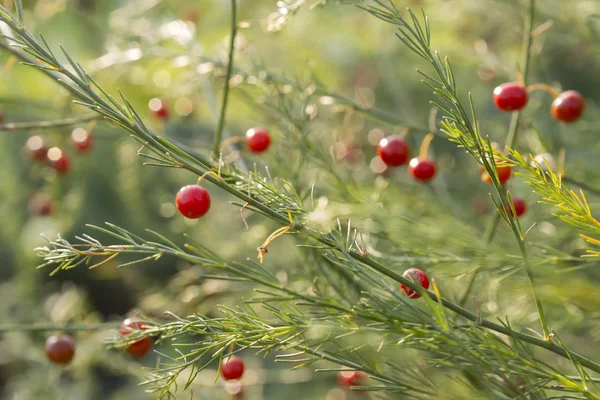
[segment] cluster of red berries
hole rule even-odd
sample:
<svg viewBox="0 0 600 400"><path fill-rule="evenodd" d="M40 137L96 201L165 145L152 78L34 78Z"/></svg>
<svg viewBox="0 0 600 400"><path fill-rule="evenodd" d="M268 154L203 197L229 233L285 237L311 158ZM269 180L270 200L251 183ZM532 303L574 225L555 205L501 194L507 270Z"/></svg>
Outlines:
<svg viewBox="0 0 600 400"><path fill-rule="evenodd" d="M395 136L390 136L385 138L381 139L377 148L377 154L387 167L396 167L404 165L408 161L410 154L410 149L408 145L402 138ZM410 174L419 182L428 182L434 178L437 171L437 167L434 161L428 158L426 154L421 155L410 160L408 169Z"/></svg>
<svg viewBox="0 0 600 400"><path fill-rule="evenodd" d="M71 362L75 354L76 347L74 339L67 334L59 333L48 337L45 343L45 353L50 361L58 365L66 365ZM151 349L153 343L151 337L145 337L129 345L126 350L133 358L138 359L144 357ZM148 329L143 322L127 318L123 321L119 329L121 336L126 336L136 331Z"/></svg>
<svg viewBox="0 0 600 400"><path fill-rule="evenodd" d="M575 121L582 115L585 108L585 101L582 95L578 92L573 90L569 90L556 95L551 105L551 115L558 121L565 123L570 123ZM498 109L508 112L517 111L525 107L528 101L528 88L516 82L509 82L500 85L493 90L493 101ZM540 86L546 88L546 84Z"/></svg>
<svg viewBox="0 0 600 400"><path fill-rule="evenodd" d="M44 163L61 175L68 173L70 169L71 163L70 157L66 151L59 147L48 148L47 139L43 136L35 135L28 138L24 147L24 155L30 159ZM73 148L79 153L86 153L92 149L94 141L93 137L88 130L81 128L77 128L72 131L70 139ZM53 206L49 197L39 192L31 197L29 203L29 209L31 214L36 215L47 215L52 212Z"/></svg>
<svg viewBox="0 0 600 400"><path fill-rule="evenodd" d="M70 159L65 150L58 147L49 148L45 137L38 135L30 137L26 142L24 150L25 155L31 159L44 162L59 173L64 174L68 172L70 167ZM78 153L87 153L92 149L94 141L92 134L85 129L81 128L75 128L71 134L71 144Z"/></svg>
<svg viewBox="0 0 600 400"><path fill-rule="evenodd" d="M203 216L209 211L211 203L211 199L208 191L197 184L182 187L177 194L175 201L178 211L185 217L191 219L197 219ZM270 133L266 129L257 127L248 130L245 137L245 140L248 150L254 153L261 153L266 151L269 147L271 143Z"/></svg>

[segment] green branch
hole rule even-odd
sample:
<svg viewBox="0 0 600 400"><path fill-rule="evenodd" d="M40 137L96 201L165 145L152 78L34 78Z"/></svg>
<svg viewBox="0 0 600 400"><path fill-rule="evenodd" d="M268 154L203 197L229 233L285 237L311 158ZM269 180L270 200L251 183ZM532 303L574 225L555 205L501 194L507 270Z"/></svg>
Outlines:
<svg viewBox="0 0 600 400"><path fill-rule="evenodd" d="M219 156L219 151L222 140L223 131L225 123L228 100L230 88L230 82L233 69L235 46L235 40L237 33L237 0L231 0L231 28L229 49L227 71L225 79L223 97L218 124L215 132L212 149L213 158L217 159Z"/></svg>
<svg viewBox="0 0 600 400"><path fill-rule="evenodd" d="M588 184L575 179L569 176L563 176L562 179L563 182L572 183L572 184L581 188L596 195L600 196L600 189L593 187Z"/></svg>
<svg viewBox="0 0 600 400"><path fill-rule="evenodd" d="M523 69L522 73L523 83L525 86L528 78L532 39L532 33L535 16L535 0L530 0L528 17L524 33L523 56ZM512 113L509 129L504 147L512 148L516 139L521 115L521 111L516 111ZM491 244L501 219L501 214L497 211L491 217L484 233L484 240L486 244ZM465 291L459 302L462 306L467 301L473 287L478 274L477 269L472 275Z"/></svg>
<svg viewBox="0 0 600 400"><path fill-rule="evenodd" d="M535 10L535 0L530 0L529 7L529 12L525 30L523 47L522 72L523 85L526 86L527 84L530 67L530 60L532 40L532 32L534 28ZM509 129L506 140L505 145L506 148L513 148L515 142L517 137L519 124L522 113L521 111L516 111L512 113ZM501 217L499 213L495 213L492 217L486 229L484 236L486 243L490 243L493 239L500 221Z"/></svg>
<svg viewBox="0 0 600 400"><path fill-rule="evenodd" d="M105 323L93 324L71 325L49 324L0 324L0 332L9 332L13 331L28 332L36 332L59 331L64 332L87 331L94 331L119 328L118 327L120 323L109 322L111 323Z"/></svg>
<svg viewBox="0 0 600 400"><path fill-rule="evenodd" d="M0 131L14 131L25 130L48 129L57 128L75 125L89 121L101 119L102 118L95 113L82 116L68 118L55 120L30 122L20 122L0 124Z"/></svg>

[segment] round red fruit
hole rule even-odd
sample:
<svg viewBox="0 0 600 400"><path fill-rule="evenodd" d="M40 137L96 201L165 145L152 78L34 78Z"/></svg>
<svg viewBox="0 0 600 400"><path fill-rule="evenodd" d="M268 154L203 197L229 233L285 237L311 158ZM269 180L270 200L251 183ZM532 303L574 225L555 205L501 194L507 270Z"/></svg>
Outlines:
<svg viewBox="0 0 600 400"><path fill-rule="evenodd" d="M427 182L431 180L435 177L437 169L436 164L430 159L426 158L416 157L410 161L408 169L411 175L417 180L421 182Z"/></svg>
<svg viewBox="0 0 600 400"><path fill-rule="evenodd" d="M230 358L224 359L221 365L221 374L225 380L233 380L240 379L243 374L245 366L243 360L236 356L231 356Z"/></svg>
<svg viewBox="0 0 600 400"><path fill-rule="evenodd" d="M35 135L37 136L31 136L27 141L25 145L25 152L27 156L33 159L41 161L45 160L48 150L45 138L41 136Z"/></svg>
<svg viewBox="0 0 600 400"><path fill-rule="evenodd" d="M137 359L144 357L151 350L152 346L152 340L150 337L146 337L129 345L126 351L134 358ZM147 326L141 321L139 321L128 318L123 321L120 327L120 331L121 335L126 336L136 331L143 330L147 329Z"/></svg>
<svg viewBox="0 0 600 400"><path fill-rule="evenodd" d="M189 22L196 23L198 22L200 14L198 9L196 8L187 8L183 14L182 19Z"/></svg>
<svg viewBox="0 0 600 400"><path fill-rule="evenodd" d="M188 185L181 188L177 194L176 199L176 206L180 213L185 217L191 219L196 219L201 217L206 214L209 210L211 202L210 196L208 191L202 187L197 185Z"/></svg>
<svg viewBox="0 0 600 400"><path fill-rule="evenodd" d="M493 100L496 107L503 111L510 112L520 110L527 104L528 98L528 94L526 88L519 84L514 82L510 82L499 85L493 90Z"/></svg>
<svg viewBox="0 0 600 400"><path fill-rule="evenodd" d="M512 198L512 200L514 207L517 218L518 217L524 214L527 208L526 202L523 199L519 198ZM507 208L512 216L515 216L512 209L509 204L507 204Z"/></svg>
<svg viewBox="0 0 600 400"><path fill-rule="evenodd" d="M338 375L338 381L341 386L346 387L359 386L364 385L365 381L368 375L362 371L340 371Z"/></svg>
<svg viewBox="0 0 600 400"><path fill-rule="evenodd" d="M416 268L412 268L407 270L403 273L403 277L418 284L425 289L428 289L430 285L429 279L425 272ZM403 292L410 298L416 299L422 297L419 293L408 287L402 284L400 286Z"/></svg>
<svg viewBox="0 0 600 400"><path fill-rule="evenodd" d="M93 146L93 137L90 132L85 129L81 128L77 128L71 132L71 140L76 150L81 153L84 153L90 150Z"/></svg>
<svg viewBox="0 0 600 400"><path fill-rule="evenodd" d="M58 334L48 337L45 343L45 352L49 360L58 365L65 365L70 363L75 354L75 342L71 336L63 334Z"/></svg>
<svg viewBox="0 0 600 400"><path fill-rule="evenodd" d="M270 134L266 129L257 127L248 130L245 137L247 146L250 151L254 153L261 153L265 151L269 148L271 141Z"/></svg>
<svg viewBox="0 0 600 400"><path fill-rule="evenodd" d="M403 165L406 163L410 155L410 150L405 141L398 137L394 136L391 136L386 138L381 139L377 149L377 154L388 167L395 167Z"/></svg>
<svg viewBox="0 0 600 400"><path fill-rule="evenodd" d="M54 148L49 149L46 156L47 162L49 166L56 170L59 174L64 174L68 172L70 168L70 160L66 152L61 149L57 147L52 147Z"/></svg>
<svg viewBox="0 0 600 400"><path fill-rule="evenodd" d="M41 216L45 216L51 214L52 210L53 210L53 206L52 202L48 196L42 193L38 193L32 197L29 201L29 210L32 215Z"/></svg>
<svg viewBox="0 0 600 400"><path fill-rule="evenodd" d="M562 93L552 102L551 111L552 116L558 121L568 123L573 122L581 116L585 108L585 101L582 95L578 91L570 90Z"/></svg>
<svg viewBox="0 0 600 400"><path fill-rule="evenodd" d="M169 116L169 112L167 107L165 103L161 100L157 98L154 98L150 100L148 104L149 108L155 116L157 118L162 120L166 120Z"/></svg>
<svg viewBox="0 0 600 400"><path fill-rule="evenodd" d="M505 163L501 160L496 160L495 162L496 164L499 182L502 184L506 183L512 175L512 167L510 166L502 165ZM490 184L493 184L493 181L491 177L484 168L480 166L482 180Z"/></svg>

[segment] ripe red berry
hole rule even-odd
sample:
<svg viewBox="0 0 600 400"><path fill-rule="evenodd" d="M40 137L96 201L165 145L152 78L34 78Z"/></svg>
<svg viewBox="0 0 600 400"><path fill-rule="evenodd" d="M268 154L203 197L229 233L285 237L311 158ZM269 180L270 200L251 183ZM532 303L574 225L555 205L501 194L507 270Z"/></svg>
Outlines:
<svg viewBox="0 0 600 400"><path fill-rule="evenodd" d="M45 352L49 360L58 365L65 365L70 363L75 354L75 342L71 336L63 334L58 334L48 337L45 343Z"/></svg>
<svg viewBox="0 0 600 400"><path fill-rule="evenodd" d="M509 180L512 175L512 166L506 166L504 161L500 160L495 160L496 166L497 168L498 178L501 184L505 183ZM487 172L483 166L480 166L481 176L482 180L490 184L493 184L492 178Z"/></svg>
<svg viewBox="0 0 600 400"><path fill-rule="evenodd" d="M176 206L180 213L186 218L195 219L199 218L206 214L209 210L211 202L210 196L208 191L202 187L197 185L187 185L180 189L176 196Z"/></svg>
<svg viewBox="0 0 600 400"><path fill-rule="evenodd" d="M165 103L161 100L157 98L154 98L149 101L148 105L150 110L154 113L155 117L162 120L166 120L169 116L169 112L167 107Z"/></svg>
<svg viewBox="0 0 600 400"><path fill-rule="evenodd" d="M138 359L144 357L150 350L152 346L152 340L150 337L146 337L131 344L126 350L133 358ZM123 321L120 327L120 331L121 335L126 336L138 330L144 330L148 328L142 321L138 321L128 318Z"/></svg>
<svg viewBox="0 0 600 400"><path fill-rule="evenodd" d="M196 8L189 8L184 11L182 18L185 21L196 23L198 22L200 14L198 9Z"/></svg>
<svg viewBox="0 0 600 400"><path fill-rule="evenodd" d="M338 381L340 385L344 387L359 386L364 385L365 381L368 375L362 371L340 371L338 375Z"/></svg>
<svg viewBox="0 0 600 400"><path fill-rule="evenodd" d="M435 163L431 159L419 157L415 157L410 161L408 169L411 175L417 180L423 182L427 182L434 178L436 174L437 168Z"/></svg>
<svg viewBox="0 0 600 400"><path fill-rule="evenodd" d="M425 289L428 289L430 285L429 279L425 272L416 268L412 268L407 270L403 273L403 277L414 282L418 284ZM416 299L422 297L419 293L408 287L402 284L400 286L403 292L410 298Z"/></svg>
<svg viewBox="0 0 600 400"><path fill-rule="evenodd" d="M35 135L37 136L31 136L27 141L25 145L25 152L27 156L33 159L41 161L45 160L48 150L45 138L41 136Z"/></svg>
<svg viewBox="0 0 600 400"><path fill-rule="evenodd" d="M77 151L81 153L84 153L90 150L93 146L93 137L90 132L85 129L81 128L77 128L71 132L71 139L72 143Z"/></svg>
<svg viewBox="0 0 600 400"><path fill-rule="evenodd" d="M388 167L395 167L400 166L406 163L410 154L410 150L405 141L398 137L394 136L391 136L386 138L381 139L377 149L377 154Z"/></svg>
<svg viewBox="0 0 600 400"><path fill-rule="evenodd" d="M509 112L519 110L527 104L528 98L528 94L526 88L515 82L509 82L500 85L495 88L493 92L493 100L496 107L503 111Z"/></svg>
<svg viewBox="0 0 600 400"><path fill-rule="evenodd" d="M42 193L38 193L31 197L29 201L28 207L31 214L38 216L45 216L51 214L53 206L51 199L46 195Z"/></svg>
<svg viewBox="0 0 600 400"><path fill-rule="evenodd" d="M221 374L225 380L229 380L240 379L243 374L245 368L244 363L242 359L236 356L231 356L230 358L224 359L221 365Z"/></svg>
<svg viewBox="0 0 600 400"><path fill-rule="evenodd" d="M517 218L518 217L524 214L527 208L526 202L522 199L513 197L512 200L514 207ZM511 215L514 216L513 211L509 204L507 204L506 207Z"/></svg>
<svg viewBox="0 0 600 400"><path fill-rule="evenodd" d="M54 148L49 149L46 156L47 161L48 165L57 171L58 173L63 174L68 173L70 165L70 160L66 152L61 149L57 147L52 147Z"/></svg>
<svg viewBox="0 0 600 400"><path fill-rule="evenodd" d="M570 90L562 93L552 102L551 111L552 116L558 121L568 123L575 121L581 116L585 108L585 101L582 95L578 91Z"/></svg>
<svg viewBox="0 0 600 400"><path fill-rule="evenodd" d="M247 146L250 151L256 153L261 153L267 150L270 145L271 141L270 134L266 129L257 127L248 130L245 137Z"/></svg>

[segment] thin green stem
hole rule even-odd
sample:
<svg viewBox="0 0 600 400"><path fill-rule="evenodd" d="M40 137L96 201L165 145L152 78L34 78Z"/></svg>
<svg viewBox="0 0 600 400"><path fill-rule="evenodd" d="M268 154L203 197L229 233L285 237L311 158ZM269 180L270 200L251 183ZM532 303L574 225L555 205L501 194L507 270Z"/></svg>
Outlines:
<svg viewBox="0 0 600 400"><path fill-rule="evenodd" d="M91 325L81 324L83 325L71 325L49 324L4 324L0 325L0 332L21 331L35 332L58 331L64 332L87 331L94 331L118 328L120 323L111 322L109 323L102 323Z"/></svg>
<svg viewBox="0 0 600 400"><path fill-rule="evenodd" d="M529 261L524 239L514 223L510 225L518 241L524 264L538 312L545 338L549 340L549 330L542 303L537 292L535 278ZM535 16L535 0L530 0L529 9L529 15L524 42L523 69L523 85L526 85L529 68L531 43L532 43L532 33ZM515 112L512 117L506 143L506 148L512 148L517 136L521 112ZM492 222L494 223L489 232L489 240L491 241L497 226L500 219L500 212L497 212ZM503 202L506 200L506 190L501 193Z"/></svg>
<svg viewBox="0 0 600 400"><path fill-rule="evenodd" d="M546 340L550 340L549 337L550 333L544 311L543 306L537 292L536 282L531 265L529 261L527 252L525 246L524 237L519 242L519 246L522 256L524 262L524 266L527 273L531 288L532 292L536 305Z"/></svg>
<svg viewBox="0 0 600 400"><path fill-rule="evenodd" d="M529 7L529 13L524 38L523 50L522 73L523 85L526 85L530 66L530 61L532 38L531 31L532 33L535 16L535 0L530 0ZM517 137L519 123L521 116L521 112L517 111L512 113L509 129L504 147L512 148ZM496 211L489 221L484 234L484 240L486 244L490 244L494 237L501 219L500 213ZM467 300L474 285L477 275L477 271L475 271L467 285L467 289L461 299L460 304L463 304Z"/></svg>
<svg viewBox="0 0 600 400"><path fill-rule="evenodd" d="M526 87L530 68L532 33L535 16L535 0L530 0L529 7L529 14L525 31L523 48L522 73L522 84ZM521 116L521 111L515 111L512 115L508 133L506 138L505 147L512 148L517 138L519 124ZM490 243L494 236L498 225L500 221L500 217L499 213L495 213L489 224L485 234L486 242Z"/></svg>
<svg viewBox="0 0 600 400"><path fill-rule="evenodd" d="M57 128L75 125L103 118L95 113L81 116L62 119L45 121L27 122L19 122L0 124L0 131L14 131L25 130L48 129Z"/></svg>
<svg viewBox="0 0 600 400"><path fill-rule="evenodd" d="M587 191L600 196L600 189L596 188L593 187L587 184L568 176L565 176L561 178L563 182L570 183L571 183Z"/></svg>
<svg viewBox="0 0 600 400"><path fill-rule="evenodd" d="M230 82L233 70L235 46L235 40L237 33L237 0L231 0L231 28L229 50L227 70L225 80L222 104L218 124L214 137L212 153L214 158L218 158L220 146L222 138L226 115L228 101L230 88Z"/></svg>

